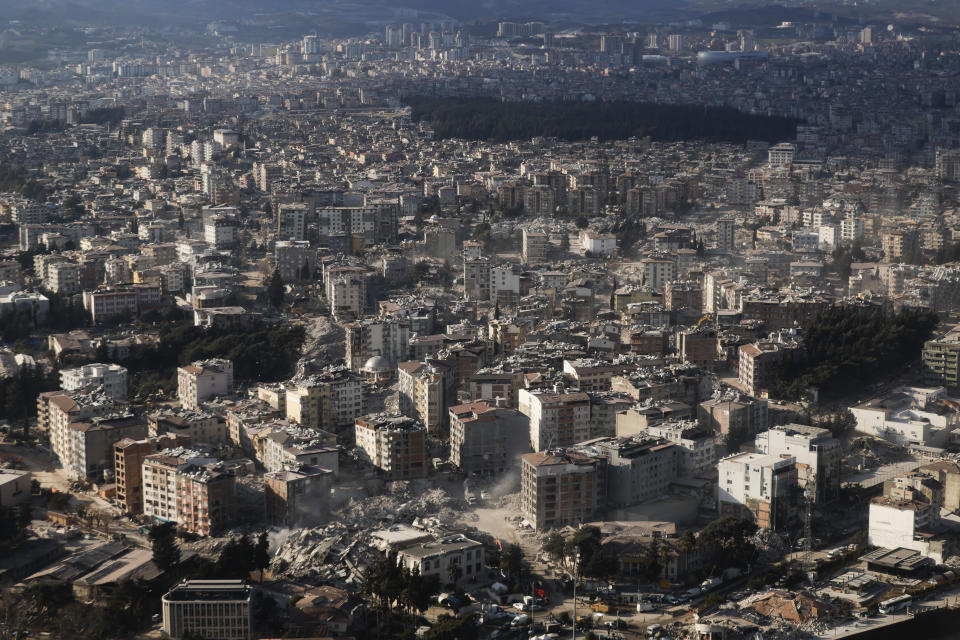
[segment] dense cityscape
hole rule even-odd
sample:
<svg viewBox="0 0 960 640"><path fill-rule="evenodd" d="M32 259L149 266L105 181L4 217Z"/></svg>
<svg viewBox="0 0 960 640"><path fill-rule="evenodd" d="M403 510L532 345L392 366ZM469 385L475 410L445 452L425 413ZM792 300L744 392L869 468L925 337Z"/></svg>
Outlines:
<svg viewBox="0 0 960 640"><path fill-rule="evenodd" d="M188 26L75 17L60 23L0 16L0 640L142 638L230 640L305 638L464 640L515 638L750 640L800 638L951 638L960 618L960 28L944 16L850 6L685 7L681 18L599 24L549 14L463 20L426 8L369 9L336 2L319 13L224 15Z"/></svg>

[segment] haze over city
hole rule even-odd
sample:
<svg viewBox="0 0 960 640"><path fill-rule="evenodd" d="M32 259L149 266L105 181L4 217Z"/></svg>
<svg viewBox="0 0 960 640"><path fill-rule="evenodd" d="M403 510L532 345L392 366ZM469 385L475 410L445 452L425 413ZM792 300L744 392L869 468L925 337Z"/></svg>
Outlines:
<svg viewBox="0 0 960 640"><path fill-rule="evenodd" d="M954 2L485 1L195 0L6 0L0 4L0 640L341 638L362 640L627 639L956 638L960 561L960 75L960 10Z"/></svg>

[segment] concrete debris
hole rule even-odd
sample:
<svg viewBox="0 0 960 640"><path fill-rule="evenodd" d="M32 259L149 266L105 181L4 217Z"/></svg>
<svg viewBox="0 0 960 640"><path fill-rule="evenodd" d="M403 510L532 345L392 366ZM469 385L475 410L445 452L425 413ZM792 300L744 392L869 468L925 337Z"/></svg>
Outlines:
<svg viewBox="0 0 960 640"><path fill-rule="evenodd" d="M301 349L303 364L310 363L320 366L341 362L345 355L345 348L344 343L345 331L342 325L334 322L332 318L320 315L305 318L303 323L306 331L305 341Z"/></svg>
<svg viewBox="0 0 960 640"><path fill-rule="evenodd" d="M435 535L441 535L459 522L462 516L449 494L441 489L425 489L417 483L395 482L388 485L388 493L364 498L350 497L343 506L333 511L334 521L323 527L294 530L282 530L271 535L271 549L275 549L271 563L271 571L307 582L330 582L346 584L358 584L366 567L383 554L376 548L370 533L395 523L409 524Z"/></svg>

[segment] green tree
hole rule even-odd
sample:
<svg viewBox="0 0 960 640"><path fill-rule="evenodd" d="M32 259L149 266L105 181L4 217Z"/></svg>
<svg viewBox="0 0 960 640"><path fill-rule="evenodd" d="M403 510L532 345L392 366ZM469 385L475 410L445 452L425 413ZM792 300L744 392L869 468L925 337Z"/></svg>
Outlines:
<svg viewBox="0 0 960 640"><path fill-rule="evenodd" d="M232 538L222 549L215 566L215 571L218 577L228 579L248 579L251 572L256 569L255 558L255 545L248 535L244 534L238 538Z"/></svg>
<svg viewBox="0 0 960 640"><path fill-rule="evenodd" d="M829 429L835 437L842 438L848 435L854 431L857 425L856 417L852 413L849 408L843 408L828 419L819 423L818 426Z"/></svg>
<svg viewBox="0 0 960 640"><path fill-rule="evenodd" d="M751 539L758 526L750 520L725 516L711 522L700 533L698 540L698 546L703 550L705 562L704 567L711 573L716 573L730 567L743 567L752 560L756 550Z"/></svg>
<svg viewBox="0 0 960 640"><path fill-rule="evenodd" d="M21 531L29 527L32 522L32 511L30 505L25 502L19 505L17 509L16 518L18 527Z"/></svg>
<svg viewBox="0 0 960 640"><path fill-rule="evenodd" d="M508 544L501 555L500 564L501 570L508 576L512 578L518 578L523 569L524 563L524 557L522 549L517 544Z"/></svg>
<svg viewBox="0 0 960 640"><path fill-rule="evenodd" d="M578 229L585 229L590 225L588 220L585 216L581 215L576 218L575 225Z"/></svg>
<svg viewBox="0 0 960 640"><path fill-rule="evenodd" d="M566 547L566 542L562 535L555 531L550 534L543 546L543 550L550 554L555 560L560 561L565 557Z"/></svg>
<svg viewBox="0 0 960 640"><path fill-rule="evenodd" d="M262 584L264 571L270 565L269 544L268 534L264 531L258 537L254 550L254 566L259 572L259 580Z"/></svg>
<svg viewBox="0 0 960 640"><path fill-rule="evenodd" d="M165 522L152 526L149 535L153 556L153 563L163 572L170 575L179 565L181 555L176 540L175 524L171 522Z"/></svg>
<svg viewBox="0 0 960 640"><path fill-rule="evenodd" d="M753 435L745 425L733 425L724 438L724 442L728 453L735 453L740 451L742 445L750 440Z"/></svg>
<svg viewBox="0 0 960 640"><path fill-rule="evenodd" d="M285 295L284 286L278 270L275 269L272 274L267 287L267 297L270 305L277 308L281 308L284 302Z"/></svg>
<svg viewBox="0 0 960 640"><path fill-rule="evenodd" d="M408 610L422 613L429 609L432 597L438 593L440 586L439 577L435 575L423 576L418 569L403 571L403 578L404 586L399 595L399 599Z"/></svg>
<svg viewBox="0 0 960 640"><path fill-rule="evenodd" d="M423 640L477 640L478 636L478 628L474 616L465 616L461 618L443 614L438 618L436 623L423 635Z"/></svg>

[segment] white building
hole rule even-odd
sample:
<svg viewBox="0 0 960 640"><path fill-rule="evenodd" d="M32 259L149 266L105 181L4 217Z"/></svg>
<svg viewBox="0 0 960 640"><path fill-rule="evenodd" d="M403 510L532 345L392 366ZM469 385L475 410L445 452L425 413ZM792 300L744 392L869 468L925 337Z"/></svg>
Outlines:
<svg viewBox="0 0 960 640"><path fill-rule="evenodd" d="M71 294L79 292L80 288L79 281L79 266L73 263L63 262L49 265L47 269L47 276L44 283L47 289L56 293L65 294Z"/></svg>
<svg viewBox="0 0 960 640"><path fill-rule="evenodd" d="M199 409L200 403L211 398L232 395L234 390L233 381L233 362L223 359L211 359L203 361L198 361L187 366L178 368L178 396L181 406L190 409Z"/></svg>
<svg viewBox="0 0 960 640"><path fill-rule="evenodd" d="M940 564L949 553L949 544L943 537L937 535L944 493L942 485L932 477L922 473L910 473L884 482L884 495L874 498L870 503L869 514L868 545L891 549L904 548L914 550Z"/></svg>
<svg viewBox="0 0 960 640"><path fill-rule="evenodd" d="M791 495L797 487L795 458L755 453L742 453L722 459L718 465L718 510L721 514L750 512L760 527L775 529L785 524L789 511Z"/></svg>
<svg viewBox="0 0 960 640"><path fill-rule="evenodd" d="M819 502L836 497L840 488L841 443L829 430L817 427L793 424L774 427L757 435L755 439L755 452L777 456L791 456L795 458L798 472L798 482L800 487L815 490L815 500Z"/></svg>
<svg viewBox="0 0 960 640"><path fill-rule="evenodd" d="M349 318L357 318L362 315L366 304L366 278L364 274L354 269L344 268L330 271L327 275L325 285L327 300L334 317L338 319Z"/></svg>
<svg viewBox="0 0 960 640"><path fill-rule="evenodd" d="M306 220L309 212L306 204L298 203L287 203L278 205L277 222L277 240L286 240L303 241L306 236Z"/></svg>
<svg viewBox="0 0 960 640"><path fill-rule="evenodd" d="M694 422L664 422L653 426L649 426L644 430L648 435L664 438L678 445L680 451L679 472L680 476L702 476L712 473L715 468L717 460L716 439L712 431L700 427Z"/></svg>
<svg viewBox="0 0 960 640"><path fill-rule="evenodd" d="M772 167L788 167L792 165L796 149L795 145L788 143L780 143L768 149L768 164Z"/></svg>
<svg viewBox="0 0 960 640"><path fill-rule="evenodd" d="M532 450L539 451L568 446L589 439L591 434L590 409L590 399L588 393L556 391L552 392L521 390L518 397L519 410L530 419L530 442Z"/></svg>
<svg viewBox="0 0 960 640"><path fill-rule="evenodd" d="M126 400L128 391L128 372L126 368L115 364L107 364L95 363L82 366L78 368L60 371L61 388L67 391L74 391L89 388L102 387L104 391L109 397L120 400Z"/></svg>
<svg viewBox="0 0 960 640"><path fill-rule="evenodd" d="M216 215L208 217L204 222L204 240L212 247L216 249L227 249L232 247L236 243L237 233L237 221L235 218L223 215Z"/></svg>
<svg viewBox="0 0 960 640"><path fill-rule="evenodd" d="M253 637L252 610L252 597L253 589L241 580L185 580L162 597L163 631L170 638L180 638L187 634L193 637L216 638L223 640L248 640Z"/></svg>
<svg viewBox="0 0 960 640"><path fill-rule="evenodd" d="M864 221L860 218L844 218L840 224L840 239L845 243L852 243L861 239L864 234Z"/></svg>
<svg viewBox="0 0 960 640"><path fill-rule="evenodd" d="M417 570L424 576L437 575L442 585L450 582L451 566L459 567L456 571L459 575L458 582L472 582L484 574L485 549L483 544L469 539L461 534L455 534L435 541L423 543L401 549L398 553L398 560L403 566L412 571Z"/></svg>
<svg viewBox="0 0 960 640"><path fill-rule="evenodd" d="M794 230L791 236L794 251L818 251L820 239L819 233L815 233L803 230Z"/></svg>
<svg viewBox="0 0 960 640"><path fill-rule="evenodd" d="M509 301L519 301L520 291L520 275L514 272L513 268L509 266L499 266L490 269L490 299L496 301L499 299L505 299Z"/></svg>
<svg viewBox="0 0 960 640"><path fill-rule="evenodd" d="M675 261L671 260L651 258L646 258L640 261L643 267L643 277L642 284L653 289L662 291L667 283L673 281L676 277L677 269Z"/></svg>
<svg viewBox="0 0 960 640"><path fill-rule="evenodd" d="M914 444L938 447L943 447L960 424L960 416L944 400L948 401L944 388L903 387L882 397L872 399L862 404L849 408L857 421L857 431L888 440L901 445Z"/></svg>
<svg viewBox="0 0 960 640"><path fill-rule="evenodd" d="M827 250L831 250L836 247L839 243L840 236L838 226L830 224L832 225L822 225L818 227L819 242L819 246Z"/></svg>
<svg viewBox="0 0 960 640"><path fill-rule="evenodd" d="M584 252L588 252L594 255L599 255L608 256L614 254L617 248L617 239L615 235L611 233L599 233L589 230L581 230L580 235L580 240L581 246Z"/></svg>

